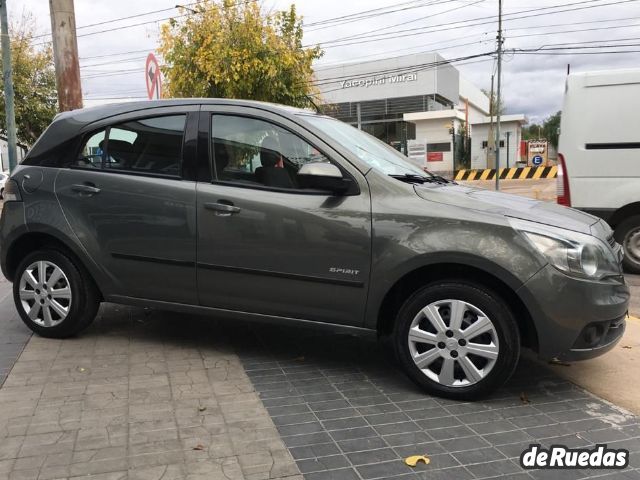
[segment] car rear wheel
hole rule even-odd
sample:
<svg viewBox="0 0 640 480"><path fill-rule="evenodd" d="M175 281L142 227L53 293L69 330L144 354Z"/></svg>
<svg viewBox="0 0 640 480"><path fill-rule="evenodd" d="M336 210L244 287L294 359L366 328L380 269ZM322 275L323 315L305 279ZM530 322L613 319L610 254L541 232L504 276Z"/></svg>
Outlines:
<svg viewBox="0 0 640 480"><path fill-rule="evenodd" d="M506 304L498 295L481 285L460 280L443 282L426 286L420 289L409 298L400 309L395 325L394 342L397 357L411 379L429 393L454 399L474 399L487 395L500 386L511 376L517 364L520 351L520 338L515 318Z"/></svg>
<svg viewBox="0 0 640 480"><path fill-rule="evenodd" d="M72 336L87 327L94 320L99 304L99 298L92 280L81 266L77 266L67 255L56 250L40 250L27 255L18 267L13 285L14 301L23 322L33 331L44 337L61 338Z"/></svg>
<svg viewBox="0 0 640 480"><path fill-rule="evenodd" d="M623 266L625 270L630 273L640 274L640 215L636 215L626 219L617 226L615 230L615 240L623 246L624 252Z"/></svg>

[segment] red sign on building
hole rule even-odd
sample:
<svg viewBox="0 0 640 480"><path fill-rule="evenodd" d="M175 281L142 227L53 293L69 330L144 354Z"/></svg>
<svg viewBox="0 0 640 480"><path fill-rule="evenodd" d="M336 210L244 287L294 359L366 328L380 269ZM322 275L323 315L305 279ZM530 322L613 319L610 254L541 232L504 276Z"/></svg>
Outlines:
<svg viewBox="0 0 640 480"><path fill-rule="evenodd" d="M427 155L427 160L428 162L432 162L443 161L443 153L441 152L428 152Z"/></svg>

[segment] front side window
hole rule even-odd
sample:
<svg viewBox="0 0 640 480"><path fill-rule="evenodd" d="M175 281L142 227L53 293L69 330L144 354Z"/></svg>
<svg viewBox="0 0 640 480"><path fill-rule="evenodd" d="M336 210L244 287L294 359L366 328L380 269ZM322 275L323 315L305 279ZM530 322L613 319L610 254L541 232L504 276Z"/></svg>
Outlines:
<svg viewBox="0 0 640 480"><path fill-rule="evenodd" d="M417 175L424 176L424 170L393 148L368 134L336 119L320 116L303 114L306 120L325 134L349 150L368 166L388 175Z"/></svg>
<svg viewBox="0 0 640 480"><path fill-rule="evenodd" d="M181 175L181 163L183 136L186 119L186 114L174 115L134 120L109 127L105 130L92 134L86 141L75 162L75 167L153 174L176 176Z"/></svg>
<svg viewBox="0 0 640 480"><path fill-rule="evenodd" d="M259 186L276 188L297 189L302 188L297 179L296 175L301 166L310 162L329 162L326 156L301 138L282 128L266 121L245 117L226 115L212 115L212 137L211 148L214 170L218 181L232 182L249 186Z"/></svg>

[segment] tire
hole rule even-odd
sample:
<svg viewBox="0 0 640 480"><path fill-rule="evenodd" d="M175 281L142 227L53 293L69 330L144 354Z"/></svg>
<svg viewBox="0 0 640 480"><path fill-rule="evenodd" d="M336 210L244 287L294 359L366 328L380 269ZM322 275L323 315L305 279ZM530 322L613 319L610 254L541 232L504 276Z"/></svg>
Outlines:
<svg viewBox="0 0 640 480"><path fill-rule="evenodd" d="M474 400L488 395L508 380L516 368L520 353L520 335L514 315L501 297L482 285L462 280L447 280L422 287L406 300L398 312L394 328L393 341L398 361L410 378L427 392L434 395L459 400ZM453 317L460 319L460 328L456 328L447 312L463 312ZM488 328L486 332L476 335L473 331L482 332ZM476 368L471 370L470 363ZM441 328L436 328L438 322Z"/></svg>
<svg viewBox="0 0 640 480"><path fill-rule="evenodd" d="M17 269L13 285L14 302L22 320L31 330L41 336L51 338L65 338L77 334L89 325L95 318L99 305L99 296L94 283L82 265L78 265L63 252L52 249L43 249L31 253L22 260ZM44 289L40 274L41 268L44 272L46 284ZM40 307L34 307L39 301ZM56 281L52 285L49 281Z"/></svg>
<svg viewBox="0 0 640 480"><path fill-rule="evenodd" d="M629 273L640 274L640 215L636 215L628 218L623 221L616 227L614 235L617 242L623 246L624 252L623 267L625 271Z"/></svg>

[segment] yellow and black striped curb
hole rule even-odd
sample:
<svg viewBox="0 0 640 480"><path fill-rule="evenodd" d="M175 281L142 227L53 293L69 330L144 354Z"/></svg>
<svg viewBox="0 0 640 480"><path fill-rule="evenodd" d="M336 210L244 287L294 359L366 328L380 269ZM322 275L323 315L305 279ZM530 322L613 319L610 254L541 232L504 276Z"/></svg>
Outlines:
<svg viewBox="0 0 640 480"><path fill-rule="evenodd" d="M503 168L499 169L499 178L502 180L518 180L529 179L552 178L556 178L557 174L557 166L552 166L548 167L531 167ZM496 173L496 169L467 169L456 171L454 179L458 181L487 180L491 180L495 179Z"/></svg>

